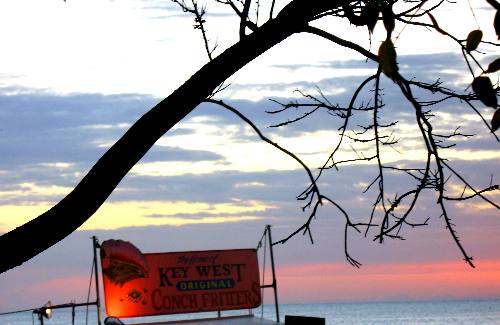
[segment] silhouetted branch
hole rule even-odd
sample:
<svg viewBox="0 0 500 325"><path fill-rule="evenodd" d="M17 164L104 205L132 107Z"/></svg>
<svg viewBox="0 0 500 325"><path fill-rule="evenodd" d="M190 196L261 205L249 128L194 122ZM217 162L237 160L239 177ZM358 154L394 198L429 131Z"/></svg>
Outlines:
<svg viewBox="0 0 500 325"><path fill-rule="evenodd" d="M345 219L344 236L344 252L347 261L356 268L362 265L348 253L348 235L351 228L361 234L360 228L366 227L365 237L373 226L380 227L373 239L382 242L387 238L404 240L402 231L408 227L427 226L429 218L423 222L413 221L410 217L426 191L437 196L436 206L451 236L468 264L474 268L473 259L466 252L457 233L446 203L480 198L496 209L500 209L500 205L487 197L487 193L499 190L499 185L492 185L478 190L445 159L446 150L455 146L455 140L474 136L456 129L443 131L434 125L433 112L450 99L462 102L478 115L499 143L499 137L492 132L497 126L490 125L475 103L479 101L495 110L499 109L496 101L500 88L494 83L486 88L486 102L483 88L474 87L470 90L455 91L445 86L439 78L434 84L407 78L398 72L396 47L392 41L391 36L395 26L403 25L397 40L405 27L425 29L452 40L462 53L464 63L475 81L478 69L482 78L491 71L481 66L479 58L483 53L477 51L477 44L500 45L495 42L476 38L474 46L470 46L470 39L459 39L439 25L433 14L446 1L410 0L341 0L290 0L278 14L274 16L275 0L269 0L266 7L261 7L261 1L243 0L214 0L213 3L230 7L240 21L235 30L241 39L216 57L212 56L217 44L211 49L205 27L206 6L194 0L188 5L185 0L172 0L185 11L193 15L195 20L194 28L201 31L205 49L210 61L175 91L139 119L99 160L71 193L52 208L33 220L1 236L0 246L12 248L2 253L0 272L13 268L58 242L82 225L103 203L131 168L138 162L157 140L202 102L214 103L231 111L252 127L261 139L292 158L306 171L309 183L296 199L303 202L302 211L310 211L304 223L285 238L272 244L284 243L298 234L308 235L313 244L312 223L324 203L331 203ZM378 68L355 88L348 104L337 102L318 89L319 96L298 90L303 99L288 103L273 102L280 108L268 113L279 114L293 108L303 110L299 116L277 124L273 127L284 127L310 117L319 110L326 110L329 117L338 120L338 138L331 148L324 163L314 170L302 161L298 156L265 137L252 121L228 104L211 98L226 87L223 83L236 72L263 53L291 36L303 32L316 35L346 49L351 49L366 59L378 63ZM377 171L367 179L372 180L362 193L373 197L368 223L355 222L353 217L338 198L331 198L320 192L319 181L328 171L337 171L342 165L353 164L371 164ZM413 120L424 153L423 162L416 162L417 167L407 167L387 158L385 152L390 148L400 153L397 119L386 113L384 89L380 86L385 74L389 79L390 86L399 91L414 114ZM335 24L323 24L325 30L309 25L320 18L346 20L356 26L367 26L371 34L379 21L383 21L387 36L376 54L353 42L335 35L350 36L337 28ZM465 187L461 197L444 195L457 180ZM269 20L259 26L259 11L269 9ZM395 174L404 180L394 187L387 180ZM500 4L494 0L485 0L496 9L500 11ZM360 95L369 92L369 102L360 101ZM415 95L430 96L424 100ZM468 189L472 194L464 195Z"/></svg>
<svg viewBox="0 0 500 325"><path fill-rule="evenodd" d="M312 209L304 223L285 238L273 244L284 243L300 233L308 235L313 243L311 224L324 202L328 202L335 206L345 218L344 249L347 262L356 267L362 265L348 254L348 230L353 227L358 233L360 225L366 227L365 237L373 225L380 228L374 239L383 242L384 238L405 240L400 232L406 227L428 226L429 217L422 222L409 220L425 190L437 194L437 206L451 236L468 264L473 267L472 258L466 253L445 205L445 201L464 201L476 198L481 198L498 209L499 205L486 197L485 193L498 190L498 185L491 185L481 190L476 190L442 158L441 152L455 146L454 139L469 138L474 135L460 131L460 127L447 131L436 132L432 120L432 110L438 105L453 99L464 102L478 115L490 131L492 127L473 103L482 97L474 93L458 92L446 87L440 79L432 84L413 79L408 80L399 74L395 57L391 67L394 71L388 73L386 53L379 51L378 56L355 43L337 36L325 30L305 24L300 27L300 31L316 35L328 40L335 44L355 51L367 59L380 63L377 72L360 83L347 107L333 101L318 89L319 97L297 90L304 99L283 103L271 99L280 108L266 111L271 114L278 114L292 109L303 110L299 115L275 124L270 127L284 127L307 118L324 109L334 118L340 119L339 138L322 166L318 167L316 177L298 157L280 147L275 147L296 159L308 173L310 184L296 199L306 202L302 209ZM367 26L371 32L379 20L383 20L387 33L387 42L391 41L390 37L395 23L422 28L432 30L454 41L462 52L465 63L473 79L475 67L486 73L476 56L483 54L468 46L467 40L457 38L439 25L432 13L446 1L403 1L408 8L398 7L399 12L394 12L392 8L397 1L372 2L359 0L341 1L338 5L307 14L309 22L326 16L348 19L351 24L358 26ZM368 223L354 223L338 202L319 193L318 182L326 171L347 164L367 162L376 161L377 173L362 193L375 192ZM385 162L383 148L388 147L401 154L398 144L400 138L393 129L398 125L398 120L382 121L384 108L383 91L380 87L381 72L387 75L401 92L409 105L413 108L415 124L426 152L422 167L408 168ZM251 0L241 0L236 3L230 0L215 0L219 3L229 4L240 18L239 30L240 38L246 37L245 29L257 30L249 18ZM397 175L411 179L414 184L388 198L391 191L386 183L386 176ZM474 194L457 197L445 195L451 175L457 177L464 185L464 191L469 188ZM354 106L360 93L373 81L371 101ZM353 114L369 114L369 123L354 126L350 125ZM337 155L343 147L349 147L356 156L337 159ZM431 95L430 99L421 100L415 97L412 87ZM362 145L370 145L372 149L368 155L358 148ZM273 19L275 0L271 1L269 15L269 20ZM496 0L485 0L496 9L500 6ZM479 39L479 43L499 46L494 42ZM377 226L371 222L376 219L382 221ZM421 20L429 16L431 23ZM296 5L301 8L306 11L307 6ZM500 90L496 86L495 95ZM223 106L228 104L216 102ZM498 137L491 132L497 141Z"/></svg>
<svg viewBox="0 0 500 325"><path fill-rule="evenodd" d="M275 0L272 0L270 11L269 15L269 19L273 19L273 15L275 4Z"/></svg>
<svg viewBox="0 0 500 325"><path fill-rule="evenodd" d="M442 197L446 200L453 201L463 201L471 199L477 197L481 197L482 199L482 194L488 192L494 191L500 189L500 185L493 185L484 189L476 191L473 189L471 190L475 191L475 193L471 195L467 196L454 197L444 196ZM487 202L489 203L498 208L496 204L492 202ZM463 188L465 189L464 190L468 187L467 186Z"/></svg>
<svg viewBox="0 0 500 325"><path fill-rule="evenodd" d="M375 62L378 62L378 57L374 54L357 44L340 38L332 34L318 28L308 25L304 30L304 31L321 37L331 41L343 47L349 48L358 52Z"/></svg>
<svg viewBox="0 0 500 325"><path fill-rule="evenodd" d="M71 192L51 209L28 222L0 236L0 246L11 248L3 252L0 262L0 274L21 264L47 249L69 235L84 223L104 202L128 172L164 134L214 92L214 90L237 71L266 51L275 46L290 36L296 33L316 15L339 5L328 0L316 0L312 6L303 0L293 0L283 8L276 18L263 24L251 34L228 48L196 72L182 85L170 95L146 113L136 122L129 129L96 163Z"/></svg>
<svg viewBox="0 0 500 325"><path fill-rule="evenodd" d="M242 19L240 21L239 34L241 40L245 35L246 23L248 19L249 12L251 3L251 0L244 0L243 10L242 10L240 18Z"/></svg>
<svg viewBox="0 0 500 325"><path fill-rule="evenodd" d="M222 101L223 100L206 99L205 102L216 104L232 112L249 125L257 134L261 140L271 145L292 158L300 164L306 172L313 187L314 193L318 196L320 196L319 190L315 183L312 173L307 165L299 158L294 154L288 150L282 147L278 144L265 137L261 131L257 127L253 122L235 108Z"/></svg>
<svg viewBox="0 0 500 325"><path fill-rule="evenodd" d="M177 4L181 7L183 11L188 12L194 15L195 23L194 28L201 31L206 53L207 53L209 60L212 60L212 53L217 48L217 43L211 50L210 48L206 30L204 25L206 21L203 16L206 14L206 7L199 8L197 0L191 0L192 6L193 7L189 7L185 2L185 0L171 0Z"/></svg>
<svg viewBox="0 0 500 325"><path fill-rule="evenodd" d="M478 196L485 201L494 207L500 210L500 206L483 195L481 194L486 191L477 191L461 174L457 172L447 163L443 161L442 164L446 166L456 177L475 193L474 197L475 196ZM490 190L498 190L498 185L493 185L489 187L492 189Z"/></svg>

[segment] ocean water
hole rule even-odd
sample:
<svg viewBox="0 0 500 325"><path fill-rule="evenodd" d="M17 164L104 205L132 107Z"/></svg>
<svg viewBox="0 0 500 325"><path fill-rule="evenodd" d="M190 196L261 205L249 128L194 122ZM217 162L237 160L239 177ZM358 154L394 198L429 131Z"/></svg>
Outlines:
<svg viewBox="0 0 500 325"><path fill-rule="evenodd" d="M435 301L401 302L334 303L316 304L288 304L280 305L281 322L284 320L284 315L295 315L325 317L327 325L348 324L382 324L386 325L399 324L413 324L417 325L436 324L500 324L500 300L464 300L460 301ZM40 324L39 320L29 312L0 316L0 325L28 324ZM202 317L216 317L216 313L200 313L202 314L178 315L158 317L124 319L125 323L129 324L159 320L173 320ZM50 320L44 320L45 325L68 325L72 324L71 310L55 310L53 316ZM75 324L81 325L87 324L96 325L96 310L90 307L87 320L86 308L76 308ZM258 318L262 314L265 319L276 320L274 306L266 305L263 311L259 308L252 311ZM223 315L233 314L236 312L224 312ZM240 313L248 313L247 310Z"/></svg>

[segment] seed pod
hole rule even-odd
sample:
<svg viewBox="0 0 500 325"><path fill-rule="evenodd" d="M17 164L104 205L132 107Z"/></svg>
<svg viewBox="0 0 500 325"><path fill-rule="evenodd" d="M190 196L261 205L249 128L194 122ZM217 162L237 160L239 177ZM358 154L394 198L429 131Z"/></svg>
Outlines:
<svg viewBox="0 0 500 325"><path fill-rule="evenodd" d="M465 47L468 52L475 50L478 46L482 39L483 34L481 30L477 29L479 30L474 30L472 31L468 34Z"/></svg>
<svg viewBox="0 0 500 325"><path fill-rule="evenodd" d="M499 129L500 125L500 109L497 109L493 115L491 123L491 127L493 132L494 132Z"/></svg>
<svg viewBox="0 0 500 325"><path fill-rule="evenodd" d="M378 21L379 15L379 9L377 5L372 1L369 1L363 8L361 14L361 16L364 20L365 21L370 33L373 33L373 31Z"/></svg>
<svg viewBox="0 0 500 325"><path fill-rule="evenodd" d="M485 73L492 73L497 71L500 70L500 58L497 59L490 63Z"/></svg>
<svg viewBox="0 0 500 325"><path fill-rule="evenodd" d="M387 39L388 40L383 41L378 50L379 64L382 71L385 75L394 80L398 70L396 59L397 55L393 44L391 40Z"/></svg>
<svg viewBox="0 0 500 325"><path fill-rule="evenodd" d="M484 76L480 76L473 79L472 88L480 101L485 105L490 107L497 108L497 100L496 93L490 80L489 77Z"/></svg>
<svg viewBox="0 0 500 325"><path fill-rule="evenodd" d="M494 28L496 32L498 40L500 40L500 10L497 10L494 19Z"/></svg>
<svg viewBox="0 0 500 325"><path fill-rule="evenodd" d="M392 6L385 6L382 11L383 23L388 35L391 35L395 27L395 19L394 14L392 8Z"/></svg>

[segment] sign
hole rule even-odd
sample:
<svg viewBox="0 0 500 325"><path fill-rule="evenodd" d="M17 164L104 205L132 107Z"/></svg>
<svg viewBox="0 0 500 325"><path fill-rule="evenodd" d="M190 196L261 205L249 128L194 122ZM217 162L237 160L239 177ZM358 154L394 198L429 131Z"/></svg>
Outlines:
<svg viewBox="0 0 500 325"><path fill-rule="evenodd" d="M261 298L257 254L255 249L243 249L163 253L143 254L128 242L110 240L101 244L101 261L103 276L106 311L109 316L124 317L146 316L224 310L257 308L261 303Z"/></svg>

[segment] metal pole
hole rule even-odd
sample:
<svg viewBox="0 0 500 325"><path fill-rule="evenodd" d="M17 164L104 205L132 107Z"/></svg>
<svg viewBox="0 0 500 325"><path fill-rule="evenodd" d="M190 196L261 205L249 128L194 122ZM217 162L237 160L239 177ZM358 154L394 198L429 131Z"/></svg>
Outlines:
<svg viewBox="0 0 500 325"><path fill-rule="evenodd" d="M93 255L94 263L95 278L96 296L97 316L97 321L98 325L101 325L100 304L99 282L98 270L97 259L97 249L99 246L98 240L96 236L92 236L93 242L93 249L94 257Z"/></svg>
<svg viewBox="0 0 500 325"><path fill-rule="evenodd" d="M280 319L279 314L278 296L277 291L277 282L276 278L275 267L273 249L273 245L271 233L271 226L267 224L267 229L269 241L270 253L271 264L272 270L272 274L273 280L272 285L274 292L275 304L276 316L276 320L279 324Z"/></svg>

